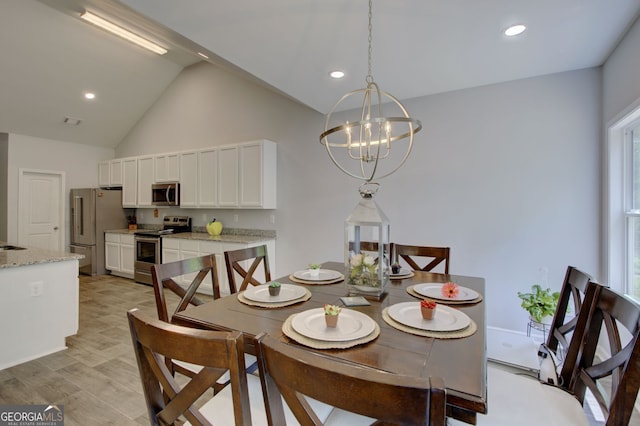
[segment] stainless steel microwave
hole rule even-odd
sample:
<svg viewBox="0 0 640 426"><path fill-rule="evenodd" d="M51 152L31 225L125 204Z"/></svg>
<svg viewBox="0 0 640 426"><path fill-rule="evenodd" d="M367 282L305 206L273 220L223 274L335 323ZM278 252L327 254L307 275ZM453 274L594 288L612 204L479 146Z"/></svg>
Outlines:
<svg viewBox="0 0 640 426"><path fill-rule="evenodd" d="M162 183L160 184L152 184L152 204L156 206L180 206L180 183Z"/></svg>

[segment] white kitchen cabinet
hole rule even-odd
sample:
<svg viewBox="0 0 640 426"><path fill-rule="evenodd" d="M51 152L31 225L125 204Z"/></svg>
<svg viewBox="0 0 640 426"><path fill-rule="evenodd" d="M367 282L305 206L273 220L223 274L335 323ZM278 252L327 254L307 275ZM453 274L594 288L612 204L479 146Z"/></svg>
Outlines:
<svg viewBox="0 0 640 426"><path fill-rule="evenodd" d="M237 145L219 147L218 155L219 159L218 166L218 207L238 207L238 182L239 150Z"/></svg>
<svg viewBox="0 0 640 426"><path fill-rule="evenodd" d="M276 209L277 163L277 144L267 139L244 143L212 147L190 151L117 159L99 163L99 181L101 186L123 186L123 208L153 207L151 187L156 182L180 182L180 206L184 208L227 208Z"/></svg>
<svg viewBox="0 0 640 426"><path fill-rule="evenodd" d="M137 207L138 165L137 158L126 158L122 160L122 171L123 178L122 185L123 207L126 208Z"/></svg>
<svg viewBox="0 0 640 426"><path fill-rule="evenodd" d="M198 181L197 198L199 207L218 207L218 172L219 164L217 148L210 148L198 151Z"/></svg>
<svg viewBox="0 0 640 426"><path fill-rule="evenodd" d="M105 235L105 267L111 274L128 278L134 278L135 247L134 235L130 234L110 233L108 231Z"/></svg>
<svg viewBox="0 0 640 426"><path fill-rule="evenodd" d="M138 162L137 196L137 207L152 207L152 187L155 178L154 165L154 156L149 156L147 157L139 157Z"/></svg>
<svg viewBox="0 0 640 426"><path fill-rule="evenodd" d="M170 153L168 154L162 154L154 156L155 170L155 182L161 183L164 182L180 182L180 168L179 153Z"/></svg>
<svg viewBox="0 0 640 426"><path fill-rule="evenodd" d="M114 272L119 272L121 268L120 245L120 239L118 234L112 233L105 233L105 268L109 271Z"/></svg>
<svg viewBox="0 0 640 426"><path fill-rule="evenodd" d="M273 141L263 140L239 145L239 207L250 208L276 209L277 158L276 145Z"/></svg>
<svg viewBox="0 0 640 426"><path fill-rule="evenodd" d="M197 151L192 151L190 152L184 152L179 154L180 182L180 195L181 199L180 203L181 207L198 207L198 155Z"/></svg>
<svg viewBox="0 0 640 426"><path fill-rule="evenodd" d="M123 181L122 159L113 159L99 162L99 186L105 188L122 187Z"/></svg>
<svg viewBox="0 0 640 426"><path fill-rule="evenodd" d="M135 249L135 238L133 234L120 234L120 254L121 258L120 263L121 268L120 270L122 274L128 277L134 277Z"/></svg>
<svg viewBox="0 0 640 426"><path fill-rule="evenodd" d="M110 169L109 162L107 159L106 161L102 161L98 163L98 183L100 187L110 187Z"/></svg>

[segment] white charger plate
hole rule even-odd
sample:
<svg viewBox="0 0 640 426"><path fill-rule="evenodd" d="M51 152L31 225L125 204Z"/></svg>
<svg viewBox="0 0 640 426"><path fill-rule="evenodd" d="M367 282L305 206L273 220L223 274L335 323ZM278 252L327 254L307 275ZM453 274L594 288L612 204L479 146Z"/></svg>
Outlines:
<svg viewBox="0 0 640 426"><path fill-rule="evenodd" d="M334 270L322 269L319 270L319 274L313 277L308 269L295 272L294 277L302 280L309 281L329 281L337 279L342 277L342 274L339 272Z"/></svg>
<svg viewBox="0 0 640 426"><path fill-rule="evenodd" d="M292 328L298 333L306 337L324 341L333 341L333 342L354 340L367 336L375 330L375 323L373 319L366 315L357 311L343 308L340 314L336 328L326 326L325 319L324 308L316 308L301 312L294 317L291 323Z"/></svg>
<svg viewBox="0 0 640 426"><path fill-rule="evenodd" d="M391 318L396 321L407 326L423 330L432 331L455 331L463 329L470 325L470 319L467 315L460 311L451 307L438 304L435 313L434 318L430 320L426 320L422 318L420 307L420 302L404 302L393 305L388 308L388 313Z"/></svg>
<svg viewBox="0 0 640 426"><path fill-rule="evenodd" d="M469 301L477 299L479 295L476 291L462 286L458 286L459 294L455 297L446 297L442 295L442 288L445 283L422 283L414 286L413 290L417 293L428 298L446 301Z"/></svg>
<svg viewBox="0 0 640 426"><path fill-rule="evenodd" d="M296 285L288 284L281 284L280 293L276 296L271 296L269 293L269 283L257 286L249 286L244 292L244 297L250 300L258 302L273 303L285 302L297 299L303 297L306 293L304 288Z"/></svg>

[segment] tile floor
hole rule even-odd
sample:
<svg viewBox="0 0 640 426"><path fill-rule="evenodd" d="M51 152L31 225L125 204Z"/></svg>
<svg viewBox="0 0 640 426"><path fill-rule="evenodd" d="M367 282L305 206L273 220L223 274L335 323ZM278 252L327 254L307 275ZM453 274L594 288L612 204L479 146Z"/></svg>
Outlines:
<svg viewBox="0 0 640 426"><path fill-rule="evenodd" d="M67 339L68 349L42 358L0 371L0 404L63 404L65 411L65 425L149 425L144 399L131 343L126 316L127 310L136 307L156 317L153 288L133 283L133 281L112 276L100 276L94 277L80 276L80 324L78 334Z"/></svg>

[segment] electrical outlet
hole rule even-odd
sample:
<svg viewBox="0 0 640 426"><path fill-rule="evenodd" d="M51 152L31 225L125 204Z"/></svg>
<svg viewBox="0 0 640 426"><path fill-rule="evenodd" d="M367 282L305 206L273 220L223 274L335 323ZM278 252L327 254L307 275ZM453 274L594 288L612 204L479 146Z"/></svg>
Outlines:
<svg viewBox="0 0 640 426"><path fill-rule="evenodd" d="M239 218L238 214L234 214L233 216L233 220L236 224L239 220Z"/></svg>
<svg viewBox="0 0 640 426"><path fill-rule="evenodd" d="M43 282L41 281L36 281L38 282L33 282L29 284L30 288L30 295L33 297L38 297L42 295L43 291Z"/></svg>
<svg viewBox="0 0 640 426"><path fill-rule="evenodd" d="M270 220L270 224L275 224L275 220L276 220L275 214L271 214L270 217L269 222Z"/></svg>

